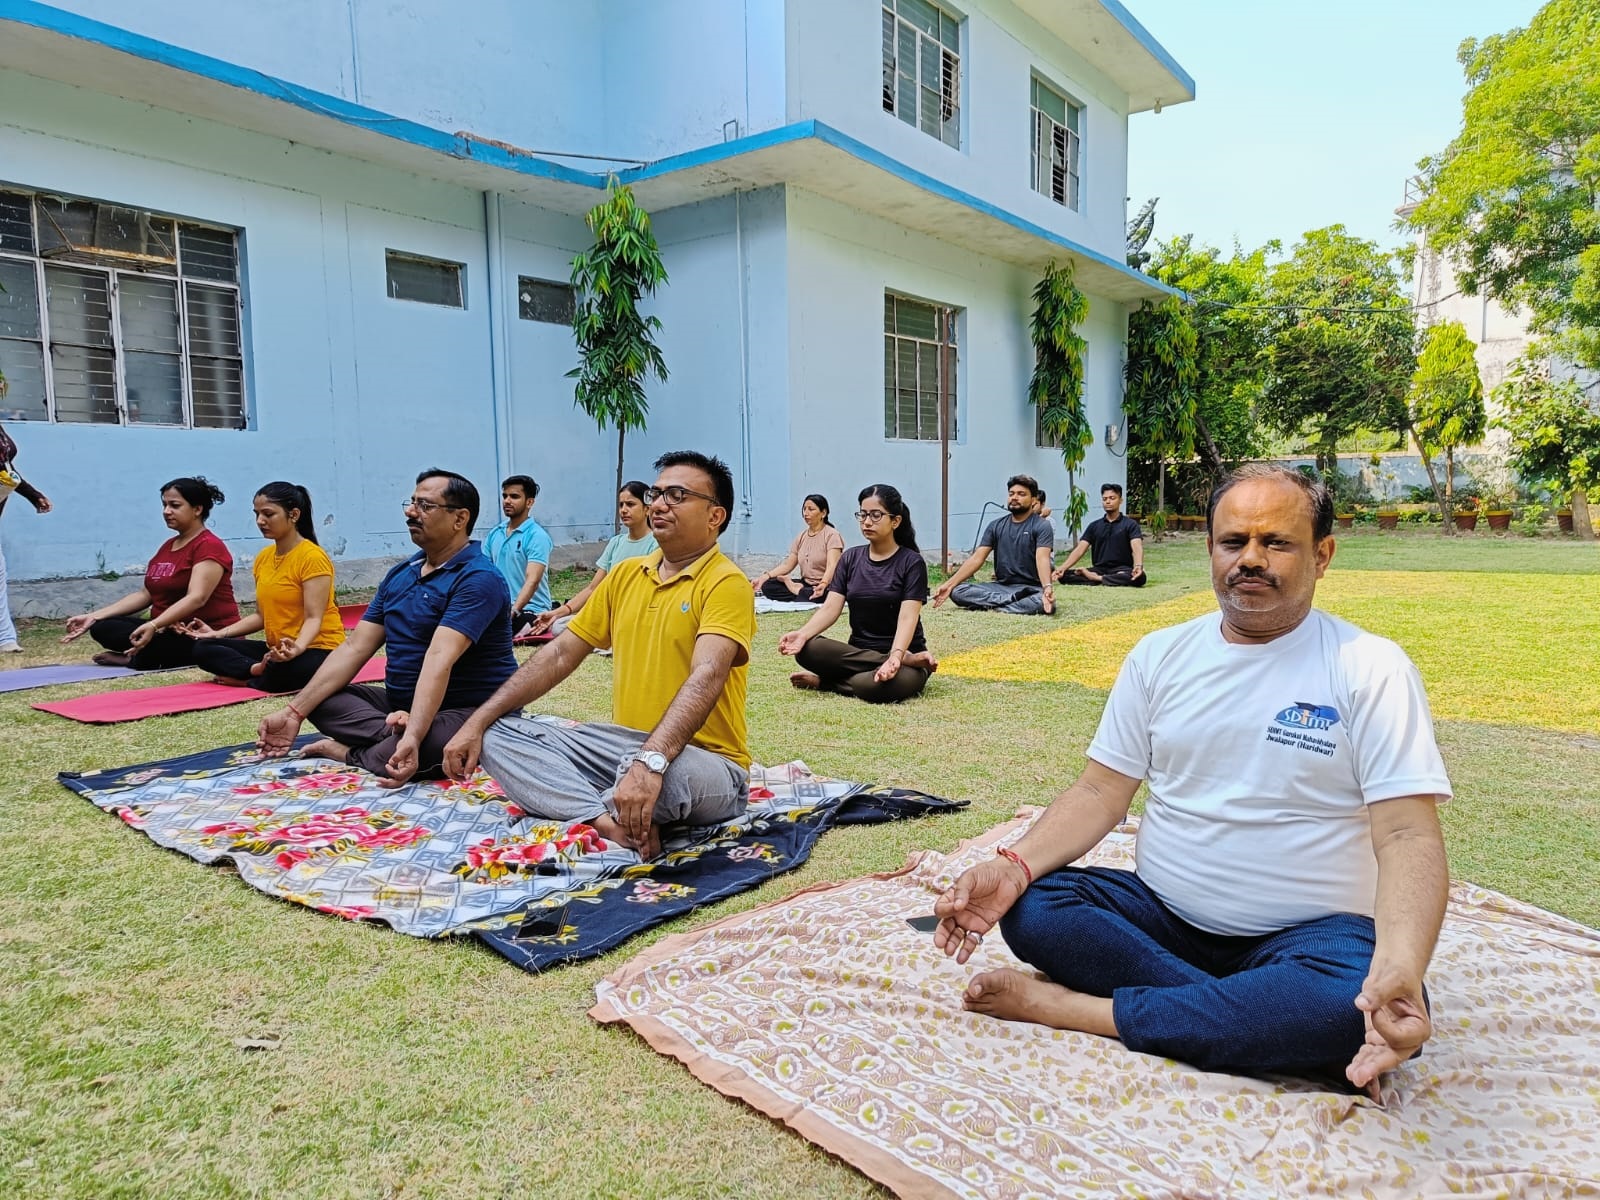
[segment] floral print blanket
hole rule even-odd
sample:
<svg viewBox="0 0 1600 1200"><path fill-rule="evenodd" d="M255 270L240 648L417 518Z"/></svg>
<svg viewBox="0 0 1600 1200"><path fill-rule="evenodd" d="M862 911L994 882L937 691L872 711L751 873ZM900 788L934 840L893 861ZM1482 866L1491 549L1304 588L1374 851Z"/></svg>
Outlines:
<svg viewBox="0 0 1600 1200"><path fill-rule="evenodd" d="M474 935L521 967L531 970L601 954L634 934L686 911L751 887L805 862L818 836L833 824L896 819L961 808L964 803L826 778L796 762L769 768L753 767L750 805L742 816L724 826L670 831L659 857L646 863L581 823L567 827L524 820L492 780L481 774L467 785L417 783L387 792L365 772L314 759L265 759L243 745L117 770L61 775L61 783L156 842L205 864L228 862L246 883L270 895L348 919L378 921L418 938Z"/></svg>
<svg viewBox="0 0 1600 1200"><path fill-rule="evenodd" d="M1019 963L994 934L965 968L933 950L930 935L909 928L960 871L1020 836L1027 823L1020 818L944 855L925 851L898 874L819 886L651 947L598 985L593 1017L627 1023L660 1052L679 1058L704 1082L771 1115L905 1197L997 1197L1090 1196L1291 1198L1444 1196L1561 1197L1600 1195L1600 932L1473 885L1457 883L1429 976L1435 1031L1423 1054L1386 1076L1383 1102L1291 1081L1268 1082L1206 1072L1127 1050L1115 1041L963 1012L960 992L978 969ZM1084 861L1131 869L1134 823L1109 835Z"/></svg>

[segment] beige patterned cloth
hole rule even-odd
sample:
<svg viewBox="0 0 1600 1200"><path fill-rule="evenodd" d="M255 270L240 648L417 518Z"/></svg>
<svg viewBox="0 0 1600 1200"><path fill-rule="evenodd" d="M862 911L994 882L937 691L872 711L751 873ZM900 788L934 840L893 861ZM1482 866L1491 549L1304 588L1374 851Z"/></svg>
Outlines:
<svg viewBox="0 0 1600 1200"><path fill-rule="evenodd" d="M1482 888L1456 883L1429 981L1436 1032L1422 1056L1387 1077L1382 1107L1367 1098L1215 1074L1128 1051L1115 1041L967 1014L959 994L976 969L1018 963L995 933L966 968L944 958L905 919L923 914L959 871L1021 835L1021 817L945 855L924 851L897 873L818 887L657 945L599 984L592 1017L625 1023L712 1086L784 1122L903 1196L1029 1197L1572 1196L1600 1196L1600 933ZM1134 824L1116 830L1084 862L1131 868Z"/></svg>

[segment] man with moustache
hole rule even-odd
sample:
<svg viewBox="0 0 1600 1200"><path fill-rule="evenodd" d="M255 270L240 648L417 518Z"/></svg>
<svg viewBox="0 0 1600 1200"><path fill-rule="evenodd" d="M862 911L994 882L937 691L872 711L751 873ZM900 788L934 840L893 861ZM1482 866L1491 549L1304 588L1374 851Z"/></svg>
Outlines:
<svg viewBox="0 0 1600 1200"><path fill-rule="evenodd" d="M444 750L445 771L451 778L467 778L480 763L524 814L539 819L591 825L605 838L651 858L659 852L662 825L719 823L742 813L747 802L749 762L745 714L749 651L755 628L754 600L747 578L717 546L735 503L732 475L721 459L683 450L657 459L657 483L645 493L658 550L610 570L569 626L466 719ZM612 723L565 724L508 715L543 696L573 672L596 648L613 650Z"/></svg>
<svg viewBox="0 0 1600 1200"><path fill-rule="evenodd" d="M1214 491L1208 517L1212 580L1221 611L1148 635L1131 651L1113 687L1082 773L1015 845L965 872L937 901L936 946L964 963L998 924L1010 949L1049 978L1009 969L987 970L970 981L962 1001L972 1011L1121 1039L1128 1049L1181 1060L1208 1070L1346 1080L1377 1095L1379 1076L1416 1054L1432 1030L1422 981L1444 915L1449 875L1435 807L1451 793L1419 675L1400 647L1313 608L1314 589L1334 554L1332 498L1325 485L1279 466L1236 471ZM1150 785L1133 871L1070 867L1123 819L1142 780Z"/></svg>
<svg viewBox="0 0 1600 1200"><path fill-rule="evenodd" d="M1007 516L995 519L984 531L974 552L932 595L932 605L938 608L947 598L964 608L1027 615L1050 614L1055 612L1052 569L1054 532L1048 520L1040 515L1042 492L1035 478L1018 473L1008 480ZM995 558L993 583L967 583L993 551Z"/></svg>
<svg viewBox="0 0 1600 1200"><path fill-rule="evenodd" d="M372 772L383 787L399 787L413 778L439 778L446 744L472 711L510 677L517 667L511 648L510 602L504 579L471 534L479 512L479 494L473 483L453 472L431 469L421 473L403 506L408 530L420 552L394 567L386 576L360 622L292 701L260 722L258 744L265 755L287 754L305 720L325 736L304 749L303 756L327 758ZM388 652L384 687L350 683L381 646Z"/></svg>

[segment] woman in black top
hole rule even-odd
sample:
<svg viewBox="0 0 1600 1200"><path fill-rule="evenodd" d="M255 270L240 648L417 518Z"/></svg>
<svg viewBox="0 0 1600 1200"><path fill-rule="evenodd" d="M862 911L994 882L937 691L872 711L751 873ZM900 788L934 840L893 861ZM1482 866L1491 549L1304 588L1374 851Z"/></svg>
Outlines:
<svg viewBox="0 0 1600 1200"><path fill-rule="evenodd" d="M867 545L848 548L840 559L820 610L801 629L785 634L778 643L781 654L796 656L801 670L790 677L796 687L832 690L877 704L901 701L919 694L938 664L926 646L919 614L929 594L926 563L918 549L908 507L895 487L878 483L860 491L856 516ZM851 632L847 643L819 636L836 622L848 603Z"/></svg>

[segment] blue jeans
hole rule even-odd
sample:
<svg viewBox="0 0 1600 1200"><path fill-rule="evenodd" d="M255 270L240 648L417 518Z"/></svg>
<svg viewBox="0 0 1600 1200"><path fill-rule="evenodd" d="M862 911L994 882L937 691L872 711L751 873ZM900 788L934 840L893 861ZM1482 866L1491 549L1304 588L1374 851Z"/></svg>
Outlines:
<svg viewBox="0 0 1600 1200"><path fill-rule="evenodd" d="M1045 876L1028 889L1000 922L1007 944L1016 955L1068 989L1112 999L1114 1020L1121 1040L1131 1050L1181 1060L1203 1069L1253 1075L1271 1074L1320 1075L1342 1080L1344 1068L1365 1040L1364 1019L1354 1003L1369 970L1375 942L1374 920L1365 916L1338 914L1261 936L1227 936L1202 931L1179 918L1130 870L1067 867Z"/></svg>

